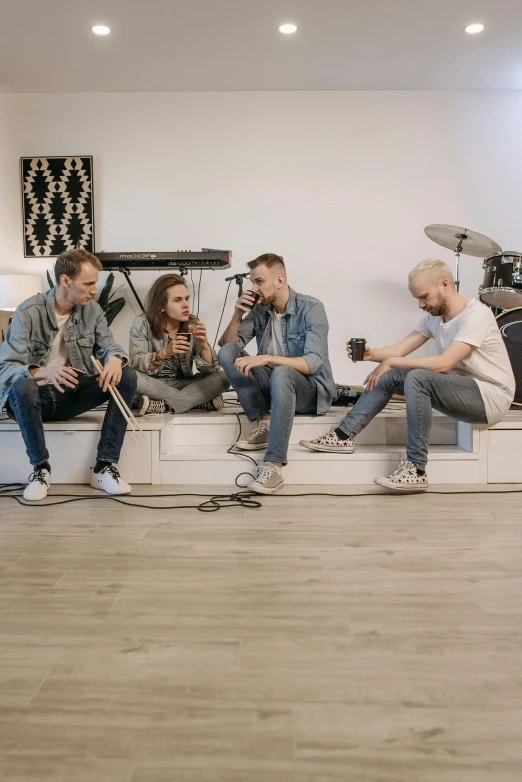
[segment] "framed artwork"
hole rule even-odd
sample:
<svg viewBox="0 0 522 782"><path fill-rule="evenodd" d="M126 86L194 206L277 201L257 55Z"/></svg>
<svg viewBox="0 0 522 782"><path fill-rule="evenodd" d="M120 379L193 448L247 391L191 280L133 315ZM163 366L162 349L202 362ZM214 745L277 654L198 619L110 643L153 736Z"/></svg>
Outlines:
<svg viewBox="0 0 522 782"><path fill-rule="evenodd" d="M53 257L59 255L63 250L73 247L81 248L94 253L93 169L93 160L91 156L80 156L66 157L55 156L51 157L21 157L21 168L24 238L24 257Z"/></svg>

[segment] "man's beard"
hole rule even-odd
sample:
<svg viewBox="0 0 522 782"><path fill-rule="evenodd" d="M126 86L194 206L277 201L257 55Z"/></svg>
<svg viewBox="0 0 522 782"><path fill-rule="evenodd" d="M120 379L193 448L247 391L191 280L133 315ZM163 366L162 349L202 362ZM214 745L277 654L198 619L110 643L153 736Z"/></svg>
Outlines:
<svg viewBox="0 0 522 782"><path fill-rule="evenodd" d="M446 315L448 311L448 305L444 297L439 294L438 298L437 303L434 307L430 309L430 314L435 317L440 316L442 317Z"/></svg>

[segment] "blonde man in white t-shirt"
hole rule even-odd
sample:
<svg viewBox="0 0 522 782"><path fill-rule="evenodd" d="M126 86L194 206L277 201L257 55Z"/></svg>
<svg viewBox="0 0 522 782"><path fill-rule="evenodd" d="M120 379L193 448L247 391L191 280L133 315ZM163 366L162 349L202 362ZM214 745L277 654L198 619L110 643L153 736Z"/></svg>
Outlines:
<svg viewBox="0 0 522 782"><path fill-rule="evenodd" d="M366 348L364 360L378 362L379 366L365 379L366 389L354 407L335 429L311 441L301 441L301 445L311 450L341 453L353 453L355 449L354 439L386 405L394 393L405 393L408 429L406 458L392 474L374 479L377 484L400 491L419 491L428 488L426 468L433 409L464 422L493 425L504 417L514 399L515 381L506 348L491 310L476 299L467 300L457 292L451 270L444 261L429 259L418 264L409 274L409 290L426 315L409 335L395 345L378 349ZM407 357L431 338L435 339L439 355ZM348 342L347 353L352 357Z"/></svg>

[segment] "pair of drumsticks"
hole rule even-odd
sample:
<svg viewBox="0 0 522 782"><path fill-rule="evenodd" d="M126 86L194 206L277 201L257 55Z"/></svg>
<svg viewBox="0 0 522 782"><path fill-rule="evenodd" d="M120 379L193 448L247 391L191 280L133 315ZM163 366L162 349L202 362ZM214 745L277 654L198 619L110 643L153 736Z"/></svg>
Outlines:
<svg viewBox="0 0 522 782"><path fill-rule="evenodd" d="M141 435L144 440L148 442L147 437L121 395L119 391L116 387L109 385L109 391L111 394L113 399L120 410L128 425L136 435ZM92 355L91 359L96 372L101 374L103 370L101 363Z"/></svg>

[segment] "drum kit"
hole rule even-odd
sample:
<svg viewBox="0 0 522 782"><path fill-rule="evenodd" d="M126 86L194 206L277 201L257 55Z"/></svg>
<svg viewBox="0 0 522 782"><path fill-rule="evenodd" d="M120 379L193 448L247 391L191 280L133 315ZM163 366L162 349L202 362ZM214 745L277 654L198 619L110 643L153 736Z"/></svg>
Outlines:
<svg viewBox="0 0 522 782"><path fill-rule="evenodd" d="M484 235L459 227L441 224L433 224L425 228L426 235L438 244L454 252L456 261L455 285L458 291L460 286L459 265L461 254L482 258L484 274L483 282L479 287L479 299L493 310L510 358L517 384L516 401L522 403L522 253L514 252L504 252L498 244Z"/></svg>

